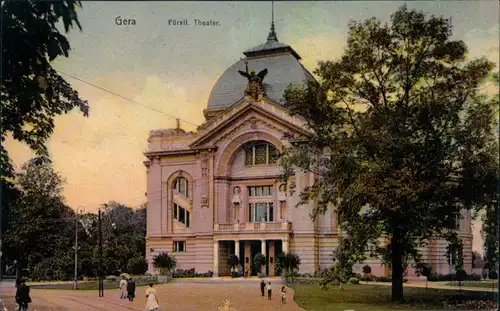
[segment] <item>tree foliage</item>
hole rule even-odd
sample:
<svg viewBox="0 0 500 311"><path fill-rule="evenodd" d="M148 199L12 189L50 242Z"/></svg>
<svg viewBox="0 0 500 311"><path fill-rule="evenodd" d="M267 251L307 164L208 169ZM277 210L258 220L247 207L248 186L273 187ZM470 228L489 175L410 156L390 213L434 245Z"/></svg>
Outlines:
<svg viewBox="0 0 500 311"><path fill-rule="evenodd" d="M280 252L276 257L275 266L275 270L279 273L286 277L290 276L292 273L300 269L299 268L301 263L301 261L300 257L296 254L292 252L293 253L286 253Z"/></svg>
<svg viewBox="0 0 500 311"><path fill-rule="evenodd" d="M2 41L2 75L0 108L2 112L1 117L1 140L2 146L9 132L15 140L25 143L39 155L48 155L46 143L54 129L54 117L68 112L75 108L79 108L86 117L89 109L87 101L80 99L79 94L55 71L50 62L60 56L69 57L70 45L67 39L57 28L58 21L62 20L66 32L76 24L81 31L76 11L81 2L71 0L54 2L29 0L31 1L2 1L1 7ZM1 152L2 169L0 173L2 179L6 176L12 176L12 167L6 150L2 147Z"/></svg>
<svg viewBox="0 0 500 311"><path fill-rule="evenodd" d="M316 180L301 193L300 205L316 199L318 203L312 214L313 218L322 213L330 206L336 206L340 226L349 238L344 246L349 256L341 253L339 263L345 265L361 261L366 253L376 254L392 267L392 300L399 301L403 299L403 285L404 263L419 263L420 255L417 249L433 238L439 236L456 241L454 231L457 219L463 209L476 211L497 204L498 166L498 144L495 138L492 119L493 111L491 102L477 91L494 66L484 58L466 60L467 47L463 41L451 41L452 27L450 20L443 17L426 16L423 12L409 11L404 5L394 13L389 24L383 24L374 18L361 22L350 22L347 43L343 56L338 60L320 62L315 74L319 77L319 82L311 82L306 88L293 86L285 94L285 101L292 115L302 116L313 134L306 143L297 143L280 159L284 170L283 178L287 179L297 171L313 174ZM381 236L389 237L389 244L379 244Z"/></svg>
<svg viewBox="0 0 500 311"><path fill-rule="evenodd" d="M175 269L177 264L177 261L175 257L176 256L170 255L166 252L164 252L154 256L153 260L153 264L155 268L161 270L162 273L168 273Z"/></svg>
<svg viewBox="0 0 500 311"><path fill-rule="evenodd" d="M16 194L8 219L2 219L5 223L3 265L12 265L15 259L19 264L17 269L27 269L29 278L38 279L72 279L74 272L75 221L78 221L78 274L91 277L97 275L99 257L98 246L99 237L97 215L90 213L78 215L65 204L62 194L64 179L53 168L51 162L45 157L41 156L28 161L15 176L10 194ZM137 273L146 271L145 252L146 209L142 207L135 210L116 202L109 202L102 215L103 247L103 259L104 273L116 275L122 272Z"/></svg>

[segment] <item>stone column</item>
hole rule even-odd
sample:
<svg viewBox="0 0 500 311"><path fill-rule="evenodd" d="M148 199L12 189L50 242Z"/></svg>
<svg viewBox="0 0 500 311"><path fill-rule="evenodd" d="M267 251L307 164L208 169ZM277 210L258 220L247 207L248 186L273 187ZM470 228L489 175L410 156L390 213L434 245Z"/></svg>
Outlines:
<svg viewBox="0 0 500 311"><path fill-rule="evenodd" d="M245 246L244 271L245 275L248 271L248 276L250 276L252 260L251 245L249 240L245 241ZM248 263L246 262L246 258L248 258Z"/></svg>
<svg viewBox="0 0 500 311"><path fill-rule="evenodd" d="M275 259L276 261L275 254L275 245L274 241L270 241L269 244L269 259L270 261L272 257L272 264L269 260L269 276L271 276L271 277L275 275Z"/></svg>
<svg viewBox="0 0 500 311"><path fill-rule="evenodd" d="M213 246L213 277L218 277L219 275L219 241L215 240Z"/></svg>
<svg viewBox="0 0 500 311"><path fill-rule="evenodd" d="M282 240L282 249L283 253L287 254L289 251L289 241L287 240Z"/></svg>
<svg viewBox="0 0 500 311"><path fill-rule="evenodd" d="M235 240L235 254L239 259L240 255L240 242L239 240Z"/></svg>
<svg viewBox="0 0 500 311"><path fill-rule="evenodd" d="M266 256L266 240L261 240L261 251L262 255ZM266 265L265 265L261 267L261 271L265 276L266 272Z"/></svg>

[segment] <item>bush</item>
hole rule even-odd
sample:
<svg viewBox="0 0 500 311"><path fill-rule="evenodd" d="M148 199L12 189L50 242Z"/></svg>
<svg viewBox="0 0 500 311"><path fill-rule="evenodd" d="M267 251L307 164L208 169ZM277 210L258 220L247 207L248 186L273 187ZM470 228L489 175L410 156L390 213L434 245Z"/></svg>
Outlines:
<svg viewBox="0 0 500 311"><path fill-rule="evenodd" d="M148 268L148 264L144 257L142 256L138 256L130 258L127 264L127 271L131 274L140 275L144 274L147 270Z"/></svg>
<svg viewBox="0 0 500 311"><path fill-rule="evenodd" d="M348 282L351 284L359 284L359 279L354 277L353 277L351 278L350 278Z"/></svg>
<svg viewBox="0 0 500 311"><path fill-rule="evenodd" d="M489 279L498 279L498 273L495 271L490 271L488 275Z"/></svg>
<svg viewBox="0 0 500 311"><path fill-rule="evenodd" d="M368 282L369 281L374 281L375 279L376 278L371 275L364 275L359 279L362 281Z"/></svg>
<svg viewBox="0 0 500 311"><path fill-rule="evenodd" d="M202 273L197 273L194 268L192 268L187 270L179 269L175 270L172 275L172 277L177 278L184 278L203 277L213 277L213 272L209 270L208 272Z"/></svg>
<svg viewBox="0 0 500 311"><path fill-rule="evenodd" d="M459 281L459 280L456 275L457 274L443 274L445 275L437 274L432 274L432 275L428 277L428 281L432 281L434 282L441 281L439 282L446 281ZM463 281L477 281L481 280L481 276L476 274L465 274L461 276L463 277Z"/></svg>
<svg viewBox="0 0 500 311"><path fill-rule="evenodd" d="M392 282L392 278L390 277L382 276L380 277L375 277L374 280L376 282Z"/></svg>
<svg viewBox="0 0 500 311"><path fill-rule="evenodd" d="M472 274L472 280L475 281L480 281L482 279L481 275L476 274Z"/></svg>

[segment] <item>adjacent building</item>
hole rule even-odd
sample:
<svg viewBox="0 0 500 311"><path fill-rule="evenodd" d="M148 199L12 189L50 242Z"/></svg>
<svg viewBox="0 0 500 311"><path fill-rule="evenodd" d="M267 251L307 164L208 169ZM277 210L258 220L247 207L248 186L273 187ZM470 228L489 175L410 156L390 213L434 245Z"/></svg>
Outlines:
<svg viewBox="0 0 500 311"><path fill-rule="evenodd" d="M309 215L315 202L295 208L300 191L313 182L313 174L297 171L287 184L278 180L279 168L276 163L278 153L290 145L287 137L306 138L310 135L303 118L290 116L283 106L283 93L290 84L302 84L314 79L301 63L299 54L290 46L279 42L273 24L266 42L243 53L246 57L238 61L223 73L213 87L204 114L206 121L194 132L187 132L180 128L154 130L150 132L145 164L147 168L147 235L146 250L150 273L155 272L152 263L154 255L166 251L176 256L178 269L195 269L199 272L213 271L215 276L228 275L227 257L236 253L245 272L254 276L258 269L251 264L256 253L262 253L270 259L265 274L273 276L276 255L280 252L293 252L299 255L302 261L299 272L310 273L332 266L331 253L338 244L340 234L334 209L330 209L313 223ZM433 265L435 271L443 274L453 272L453 267L445 256L447 243L437 239L421 252ZM465 212L457 227L463 239L466 271L470 273L472 248L471 217ZM374 275L386 275L391 272L376 259L369 259L366 263L370 264ZM362 265L356 265L359 271Z"/></svg>

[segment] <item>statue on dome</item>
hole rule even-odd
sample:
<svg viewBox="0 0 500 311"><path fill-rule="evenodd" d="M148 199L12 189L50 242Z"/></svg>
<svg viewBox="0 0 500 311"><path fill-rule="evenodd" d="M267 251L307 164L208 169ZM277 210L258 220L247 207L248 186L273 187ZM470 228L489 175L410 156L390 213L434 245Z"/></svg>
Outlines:
<svg viewBox="0 0 500 311"><path fill-rule="evenodd" d="M245 62L246 68L246 72L238 70L240 74L248 79L248 84L246 89L244 93L246 98L258 101L260 101L265 93L264 91L263 82L264 77L266 76L268 72L267 68L261 71L257 74L255 74L255 71L248 72L248 62Z"/></svg>

